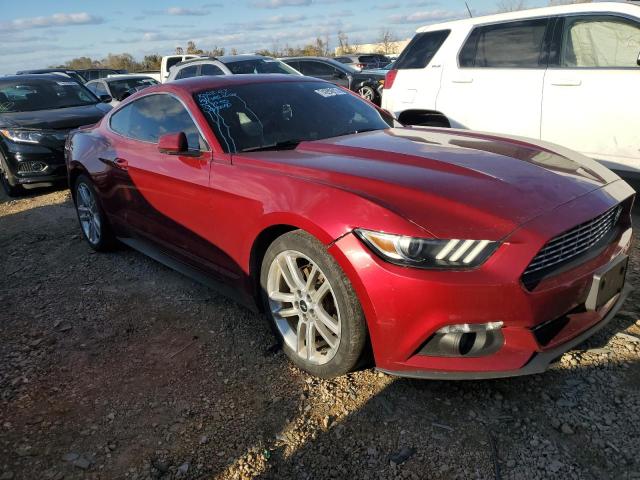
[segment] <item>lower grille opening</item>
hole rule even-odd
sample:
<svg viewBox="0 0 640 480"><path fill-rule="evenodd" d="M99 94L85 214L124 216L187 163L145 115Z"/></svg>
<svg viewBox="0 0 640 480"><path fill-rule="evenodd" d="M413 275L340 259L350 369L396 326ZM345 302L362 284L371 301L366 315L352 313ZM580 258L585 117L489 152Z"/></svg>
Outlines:
<svg viewBox="0 0 640 480"><path fill-rule="evenodd" d="M418 355L448 357L478 357L492 354L498 351L504 343L504 338L501 330L493 330L484 332L448 333L435 333L420 347L416 353Z"/></svg>
<svg viewBox="0 0 640 480"><path fill-rule="evenodd" d="M18 164L17 172L22 173L39 173L47 169L47 164L43 162L39 161L23 161Z"/></svg>

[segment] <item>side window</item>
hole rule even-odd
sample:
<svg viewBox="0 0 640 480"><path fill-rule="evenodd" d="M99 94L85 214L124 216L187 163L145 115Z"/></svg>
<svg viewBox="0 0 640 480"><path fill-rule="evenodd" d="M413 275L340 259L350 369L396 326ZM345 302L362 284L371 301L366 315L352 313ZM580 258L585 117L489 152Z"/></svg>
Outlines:
<svg viewBox="0 0 640 480"><path fill-rule="evenodd" d="M187 78L194 77L197 75L197 70L198 66L191 66L183 68L179 71L175 78L176 80L181 79Z"/></svg>
<svg viewBox="0 0 640 480"><path fill-rule="evenodd" d="M218 67L214 65L210 64L203 64L201 67L201 75L206 76L224 75L224 72Z"/></svg>
<svg viewBox="0 0 640 480"><path fill-rule="evenodd" d="M583 17L570 17L565 20L561 53L561 67L609 68L624 67L638 67L638 57L640 53L640 24L622 18L611 16L587 16Z"/></svg>
<svg viewBox="0 0 640 480"><path fill-rule="evenodd" d="M97 95L97 85L94 83L87 83L89 84L85 84L86 88L90 90L93 93Z"/></svg>
<svg viewBox="0 0 640 480"><path fill-rule="evenodd" d="M149 95L133 102L117 112L110 118L110 126L112 130L126 137L150 143L156 143L163 134L183 132L187 135L189 150L200 150L206 148L204 143L194 122L181 102L172 96L163 94Z"/></svg>
<svg viewBox="0 0 640 480"><path fill-rule="evenodd" d="M287 61L283 63L285 63L295 69L304 74L304 73L302 70L302 68L299 61Z"/></svg>
<svg viewBox="0 0 640 480"><path fill-rule="evenodd" d="M95 91L96 95L105 95L109 94L106 87L103 82L96 82L95 87Z"/></svg>
<svg viewBox="0 0 640 480"><path fill-rule="evenodd" d="M424 68L429 64L448 36L450 32L449 30L420 33L416 34L398 58L394 66L395 69L419 69Z"/></svg>
<svg viewBox="0 0 640 480"><path fill-rule="evenodd" d="M460 52L459 62L461 67L480 68L537 68L542 66L545 33L549 22L548 18L506 23L475 28Z"/></svg>
<svg viewBox="0 0 640 480"><path fill-rule="evenodd" d="M310 61L302 61L301 64L303 64L304 74L310 76L332 76L339 72L333 67L320 62Z"/></svg>

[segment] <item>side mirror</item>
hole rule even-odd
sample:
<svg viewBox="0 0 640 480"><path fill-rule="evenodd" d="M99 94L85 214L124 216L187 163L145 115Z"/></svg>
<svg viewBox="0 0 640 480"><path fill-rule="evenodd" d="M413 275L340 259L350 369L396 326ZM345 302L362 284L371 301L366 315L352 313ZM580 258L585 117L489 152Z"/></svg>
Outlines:
<svg viewBox="0 0 640 480"><path fill-rule="evenodd" d="M637 65L640 66L640 52L637 59Z"/></svg>
<svg viewBox="0 0 640 480"><path fill-rule="evenodd" d="M333 78L336 79L342 79L346 77L347 76L343 73L341 72L337 72L333 74Z"/></svg>
<svg viewBox="0 0 640 480"><path fill-rule="evenodd" d="M177 155L186 154L188 151L188 143L187 138L184 132L165 134L159 138L158 149L160 153L171 155Z"/></svg>
<svg viewBox="0 0 640 480"><path fill-rule="evenodd" d="M103 94L99 96L100 101L103 103L110 103L113 99L110 95L104 94Z"/></svg>

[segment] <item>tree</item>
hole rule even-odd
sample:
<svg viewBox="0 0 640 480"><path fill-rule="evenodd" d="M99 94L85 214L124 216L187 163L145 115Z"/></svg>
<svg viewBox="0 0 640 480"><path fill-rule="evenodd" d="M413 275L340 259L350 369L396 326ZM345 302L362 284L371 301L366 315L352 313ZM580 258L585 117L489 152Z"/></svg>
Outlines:
<svg viewBox="0 0 640 480"><path fill-rule="evenodd" d="M139 68L139 64L135 61L132 55L128 53L116 54L109 53L105 59L101 60L100 65L106 68L119 69L125 69L129 71L134 71Z"/></svg>
<svg viewBox="0 0 640 480"><path fill-rule="evenodd" d="M203 50L196 47L195 42L192 41L188 41L186 51L187 54L191 54L198 55L202 54L205 52Z"/></svg>
<svg viewBox="0 0 640 480"><path fill-rule="evenodd" d="M213 57L221 56L225 55L225 48L221 47L218 47L217 45L213 47L213 48L209 53L210 56L215 56Z"/></svg>
<svg viewBox="0 0 640 480"><path fill-rule="evenodd" d="M84 57L79 57L71 60L65 63L64 67L71 69L86 69L95 67L100 63L94 60L89 57L83 56Z"/></svg>
<svg viewBox="0 0 640 480"><path fill-rule="evenodd" d="M183 47L177 46L175 50L175 54L179 55L183 55L184 53Z"/></svg>
<svg viewBox="0 0 640 480"><path fill-rule="evenodd" d="M357 48L355 48L349 44L349 39L346 33L340 31L338 34L338 49L341 55L357 53Z"/></svg>
<svg viewBox="0 0 640 480"><path fill-rule="evenodd" d="M499 12L512 12L527 9L527 4L526 0L498 0L497 7Z"/></svg>
<svg viewBox="0 0 640 480"><path fill-rule="evenodd" d="M390 31L387 29L382 31L378 41L379 46L378 53L387 54L398 53L398 49L397 40L396 36Z"/></svg>
<svg viewBox="0 0 640 480"><path fill-rule="evenodd" d="M157 54L152 54L150 55L146 55L143 60L140 66L142 70L159 70L161 65L161 61L162 57Z"/></svg>

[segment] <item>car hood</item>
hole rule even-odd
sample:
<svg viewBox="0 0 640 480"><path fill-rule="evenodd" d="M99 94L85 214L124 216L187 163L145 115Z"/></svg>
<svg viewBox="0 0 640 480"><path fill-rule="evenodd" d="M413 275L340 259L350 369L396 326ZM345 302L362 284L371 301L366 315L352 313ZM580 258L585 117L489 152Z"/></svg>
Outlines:
<svg viewBox="0 0 640 480"><path fill-rule="evenodd" d="M49 129L60 130L69 130L82 126L96 123L112 108L108 105L103 103L98 104L56 109L22 112L4 113L0 114L0 127L17 128Z"/></svg>
<svg viewBox="0 0 640 480"><path fill-rule="evenodd" d="M294 151L264 152L250 156L287 173L355 193L377 203L411 221L435 237L446 238L479 238L493 240L501 239L520 225L537 216L618 179L616 175L594 161L558 146L512 137L508 138L465 131L417 128L398 128L302 143ZM361 219L361 226L366 227L373 219Z"/></svg>

